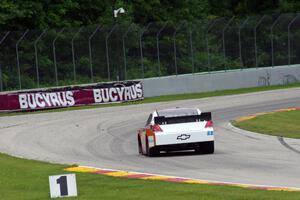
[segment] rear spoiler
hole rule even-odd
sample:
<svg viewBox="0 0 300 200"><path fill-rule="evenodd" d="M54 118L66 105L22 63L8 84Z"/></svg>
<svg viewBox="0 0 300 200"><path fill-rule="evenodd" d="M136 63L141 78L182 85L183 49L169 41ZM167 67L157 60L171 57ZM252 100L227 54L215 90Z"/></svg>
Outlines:
<svg viewBox="0 0 300 200"><path fill-rule="evenodd" d="M211 112L204 112L206 113L202 113L199 115L193 115L185 116L171 117L159 116L154 118L154 119L155 124L168 124L184 122L202 121L210 121L212 118Z"/></svg>

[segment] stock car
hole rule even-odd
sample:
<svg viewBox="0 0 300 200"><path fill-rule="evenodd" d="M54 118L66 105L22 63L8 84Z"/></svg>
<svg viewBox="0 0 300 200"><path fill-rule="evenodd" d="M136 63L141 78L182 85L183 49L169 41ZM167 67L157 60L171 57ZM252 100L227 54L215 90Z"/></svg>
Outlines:
<svg viewBox="0 0 300 200"><path fill-rule="evenodd" d="M175 108L171 109L157 110L150 114L144 128L139 128L137 136L139 153L148 156L153 156L163 152L181 151L184 150L193 150L197 153L201 153L210 154L214 153L214 132L211 112L206 112L202 113L198 108Z"/></svg>

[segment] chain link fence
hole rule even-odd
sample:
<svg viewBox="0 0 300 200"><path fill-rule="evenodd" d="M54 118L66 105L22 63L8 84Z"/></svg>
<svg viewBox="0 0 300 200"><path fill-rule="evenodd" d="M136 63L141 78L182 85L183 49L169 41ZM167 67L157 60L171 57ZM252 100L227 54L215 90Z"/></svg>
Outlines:
<svg viewBox="0 0 300 200"><path fill-rule="evenodd" d="M0 32L0 91L4 91L68 85L136 79L194 73L239 69L298 64L300 63L300 14L283 14L278 16L273 15L253 16L241 18L234 17L230 18L221 18L191 22L181 21L175 24L168 22L154 22L141 26L134 24L92 25L85 27L37 30L11 31Z"/></svg>

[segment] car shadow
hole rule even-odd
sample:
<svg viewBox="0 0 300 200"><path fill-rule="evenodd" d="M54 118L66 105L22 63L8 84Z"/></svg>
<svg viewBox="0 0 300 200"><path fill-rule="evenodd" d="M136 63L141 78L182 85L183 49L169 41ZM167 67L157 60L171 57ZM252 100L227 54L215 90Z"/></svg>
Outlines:
<svg viewBox="0 0 300 200"><path fill-rule="evenodd" d="M162 152L152 157L173 157L188 156L203 155L209 155L211 154L201 153L203 152L198 153L200 152L190 151L174 151L170 152Z"/></svg>

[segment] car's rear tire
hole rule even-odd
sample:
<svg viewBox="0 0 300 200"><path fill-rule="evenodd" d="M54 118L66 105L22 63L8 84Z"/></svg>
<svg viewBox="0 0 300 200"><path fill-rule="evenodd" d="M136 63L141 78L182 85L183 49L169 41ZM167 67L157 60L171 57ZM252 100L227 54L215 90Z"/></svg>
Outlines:
<svg viewBox="0 0 300 200"><path fill-rule="evenodd" d="M209 141L211 142L205 142L203 145L203 149L205 154L210 154L214 153L214 141Z"/></svg>
<svg viewBox="0 0 300 200"><path fill-rule="evenodd" d="M195 150L196 153L212 154L214 153L214 141L210 141L208 142L203 142L199 143L198 147Z"/></svg>
<svg viewBox="0 0 300 200"><path fill-rule="evenodd" d="M154 148L156 147L149 148L148 136L147 138L146 136L146 155L150 157L152 157L157 155L160 153Z"/></svg>
<svg viewBox="0 0 300 200"><path fill-rule="evenodd" d="M143 154L141 140L139 134L138 136L138 148L139 154Z"/></svg>

